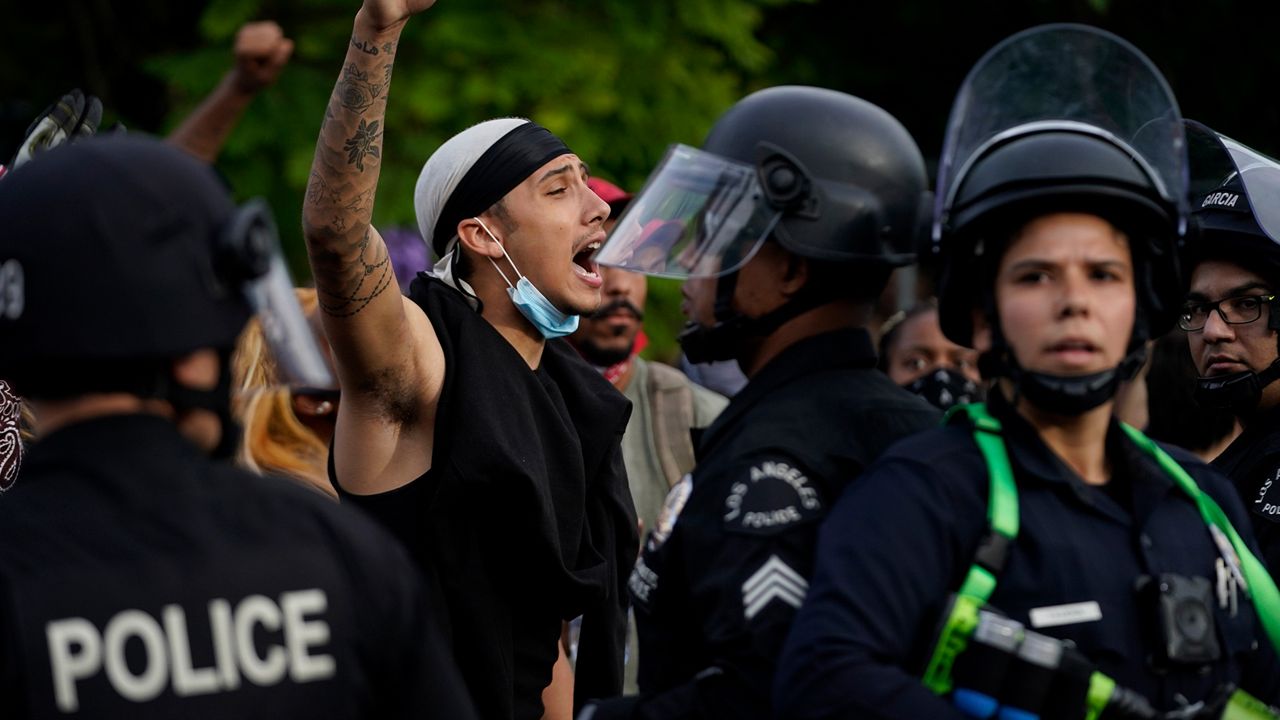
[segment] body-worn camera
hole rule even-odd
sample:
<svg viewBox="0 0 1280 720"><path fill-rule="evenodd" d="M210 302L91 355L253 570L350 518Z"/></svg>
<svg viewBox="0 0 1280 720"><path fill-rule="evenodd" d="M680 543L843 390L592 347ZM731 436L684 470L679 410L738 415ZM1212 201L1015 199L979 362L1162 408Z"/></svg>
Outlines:
<svg viewBox="0 0 1280 720"><path fill-rule="evenodd" d="M1168 666L1173 664L1198 665L1217 661L1221 656L1221 649L1218 641L1213 606L1213 590L1211 582L1206 578L1167 573L1156 576L1145 576L1138 581L1136 589L1146 608L1151 612L1159 642L1158 651L1152 660L1159 666Z"/></svg>

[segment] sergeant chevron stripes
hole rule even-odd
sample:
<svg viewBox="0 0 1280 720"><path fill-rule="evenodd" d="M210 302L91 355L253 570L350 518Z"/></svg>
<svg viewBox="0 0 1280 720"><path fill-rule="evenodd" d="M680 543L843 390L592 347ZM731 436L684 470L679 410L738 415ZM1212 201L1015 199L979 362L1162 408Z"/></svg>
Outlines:
<svg viewBox="0 0 1280 720"><path fill-rule="evenodd" d="M742 587L745 618L750 620L776 598L795 608L799 608L807 591L808 585L807 580L774 554L752 576L745 581Z"/></svg>

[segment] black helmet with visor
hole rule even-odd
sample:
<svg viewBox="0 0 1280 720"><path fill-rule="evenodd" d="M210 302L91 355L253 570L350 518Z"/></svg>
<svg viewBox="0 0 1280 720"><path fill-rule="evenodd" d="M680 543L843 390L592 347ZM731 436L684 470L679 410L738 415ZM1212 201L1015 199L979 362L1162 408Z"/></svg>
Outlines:
<svg viewBox="0 0 1280 720"><path fill-rule="evenodd" d="M1280 331L1280 306L1274 293L1280 289L1280 163L1195 121L1186 121L1193 203L1192 217L1198 232L1187 253L1189 268L1208 260L1224 260L1257 273L1270 285L1270 293L1258 292L1242 298L1231 298L1234 304L1200 302L1183 305L1179 326L1188 333L1202 331L1212 304L1234 322L1252 322L1262 316L1263 307L1268 307L1268 326L1271 331ZM1258 373L1251 370L1198 378L1196 397L1204 406L1227 409L1243 417L1255 411L1264 388L1280 377L1280 357Z"/></svg>
<svg viewBox="0 0 1280 720"><path fill-rule="evenodd" d="M1013 378L1020 392L1044 410L1075 415L1111 399L1119 383L1142 367L1144 341L1173 326L1180 290L1177 248L1187 226L1186 162L1182 123L1177 104L1163 76L1138 49L1110 33L1083 25L1057 24L1035 27L1007 38L987 53L969 73L953 105L939 171L932 237L933 252L939 257L938 293L942 331L955 343L972 345L972 311L984 312L993 327L992 345L982 358L983 375ZM1127 234L1134 266L1137 309L1129 355L1119 367L1080 377L1051 376L1023 370L1004 339L994 303L994 274L1011 234L1034 217L1056 212L1084 212L1100 216Z"/></svg>
<svg viewBox="0 0 1280 720"><path fill-rule="evenodd" d="M892 268L914 263L914 250L927 224L929 196L923 159L913 139L897 120L876 105L841 92L814 87L784 86L762 90L742 99L720 117L700 149L675 144L620 219L595 260L602 264L669 278L717 278L716 325L710 329L692 323L680 339L687 355L694 361L732 358L742 337L767 335L789 318L832 299L827 290L809 288L786 305L760 318L746 318L731 307L737 273L770 238L789 252L819 263L857 268L859 277L878 277L880 286L859 288L869 297L877 295Z"/></svg>
<svg viewBox="0 0 1280 720"><path fill-rule="evenodd" d="M238 208L212 169L169 144L139 134L91 139L54 149L0 180L0 348L0 373L20 395L39 400L59 400L91 393L122 392L168 400L180 409L201 408L217 412L224 425L222 454L230 454L235 437L229 418L229 354L251 312L260 312L266 337L286 374L309 386L334 384L294 295L267 205L256 200ZM223 353L223 377L219 387L210 391L187 388L171 376L172 361L204 347Z"/></svg>

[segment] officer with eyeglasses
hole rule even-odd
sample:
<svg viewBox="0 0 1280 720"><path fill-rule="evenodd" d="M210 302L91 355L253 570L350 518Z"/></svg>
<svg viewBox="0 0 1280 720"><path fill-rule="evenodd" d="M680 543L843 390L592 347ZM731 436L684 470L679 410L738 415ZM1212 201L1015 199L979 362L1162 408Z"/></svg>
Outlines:
<svg viewBox="0 0 1280 720"><path fill-rule="evenodd" d="M1212 464L1231 479L1249 512L1266 563L1275 577L1280 566L1280 446L1280 366L1280 309L1277 302L1280 289L1280 202L1264 202L1280 193L1280 163L1200 124L1187 121L1187 136L1194 191L1200 189L1192 214L1201 229L1189 269L1190 286L1178 324L1187 335L1190 352L1199 374L1196 399L1203 406L1230 409L1245 430Z"/></svg>

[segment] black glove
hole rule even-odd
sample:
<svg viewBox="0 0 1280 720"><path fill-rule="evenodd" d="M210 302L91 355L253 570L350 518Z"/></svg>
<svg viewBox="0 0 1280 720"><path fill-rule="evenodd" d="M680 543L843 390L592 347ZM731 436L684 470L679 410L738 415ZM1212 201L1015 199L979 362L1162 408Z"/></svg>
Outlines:
<svg viewBox="0 0 1280 720"><path fill-rule="evenodd" d="M102 117L103 107L99 99L92 95L86 95L78 88L70 91L49 107L29 126L27 133L10 163L8 169L12 170L24 164L40 153L66 142L73 142L95 134Z"/></svg>

